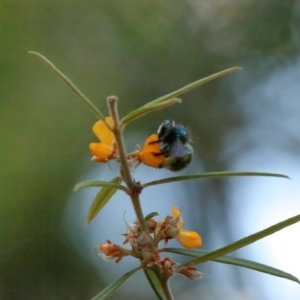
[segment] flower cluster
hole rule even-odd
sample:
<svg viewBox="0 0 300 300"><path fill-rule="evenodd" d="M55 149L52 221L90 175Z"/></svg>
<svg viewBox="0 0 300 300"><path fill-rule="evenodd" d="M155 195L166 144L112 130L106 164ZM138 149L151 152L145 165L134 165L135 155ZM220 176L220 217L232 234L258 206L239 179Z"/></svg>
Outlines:
<svg viewBox="0 0 300 300"><path fill-rule="evenodd" d="M105 118L105 123L102 119L96 122L93 127L93 131L94 133L100 141L96 143L94 142L89 145L90 152L93 154L92 161L104 163L111 159L118 159L118 151L116 142L115 137L111 129L114 125L111 115ZM151 167L158 168L162 166L164 162L164 157L161 153L160 147L157 134L151 134L146 140L143 148L128 154L128 158L132 161L133 160L137 163L142 163L146 165Z"/></svg>
<svg viewBox="0 0 300 300"><path fill-rule="evenodd" d="M156 268L167 278L177 273L185 276L190 279L195 279L201 277L201 273L194 267L177 267L176 263L168 257L164 258L161 258L162 249L159 248L159 245L163 240L166 245L169 240L175 238L184 248L191 249L199 247L202 245L202 240L200 235L196 232L187 230L182 228L184 224L181 215L181 213L175 205L172 210L172 215L167 215L163 221L156 221L153 217L147 218L146 222L147 232L142 231L138 221L128 227L128 231L123 234L125 237L123 244L129 244L131 248L126 248L122 246L115 244L108 240L106 244L102 244L97 248L102 252L101 256L106 259L118 262L124 257L129 255L139 259L141 262L144 268Z"/></svg>

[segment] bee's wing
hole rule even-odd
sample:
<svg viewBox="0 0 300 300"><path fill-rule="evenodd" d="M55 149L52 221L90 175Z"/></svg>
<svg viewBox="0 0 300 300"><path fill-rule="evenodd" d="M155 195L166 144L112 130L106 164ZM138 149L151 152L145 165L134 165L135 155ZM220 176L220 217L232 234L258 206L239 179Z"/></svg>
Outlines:
<svg viewBox="0 0 300 300"><path fill-rule="evenodd" d="M170 146L170 156L173 157L184 157L186 154L186 148L180 140L178 137Z"/></svg>

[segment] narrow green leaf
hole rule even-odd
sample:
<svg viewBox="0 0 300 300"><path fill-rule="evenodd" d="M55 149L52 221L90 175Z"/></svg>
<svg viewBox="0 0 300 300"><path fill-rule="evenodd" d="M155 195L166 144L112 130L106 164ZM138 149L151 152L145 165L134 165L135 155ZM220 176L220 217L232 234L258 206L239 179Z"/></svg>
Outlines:
<svg viewBox="0 0 300 300"><path fill-rule="evenodd" d="M283 229L300 221L300 214L290 218L269 227L265 229L254 234L250 235L235 242L226 246L210 252L198 258L188 262L183 265L193 265L203 263L210 260L213 260L224 255L246 246L259 240L278 231Z"/></svg>
<svg viewBox="0 0 300 300"><path fill-rule="evenodd" d="M158 98L152 101L148 102L145 106L150 106L154 104L159 103L171 98L177 97L181 95L190 91L218 78L240 70L242 69L239 67L232 67L227 69L226 69L208 76L196 81L189 84L177 90L165 95Z"/></svg>
<svg viewBox="0 0 300 300"><path fill-rule="evenodd" d="M122 190L126 192L127 192L127 188L124 186L114 182L100 181L83 181L85 182L81 182L75 185L74 190L77 191L83 188L92 187L113 187L117 189Z"/></svg>
<svg viewBox="0 0 300 300"><path fill-rule="evenodd" d="M158 299L163 300L165 299L165 294L160 282L157 276L154 271L150 270L144 270L144 272L149 283L156 295Z"/></svg>
<svg viewBox="0 0 300 300"><path fill-rule="evenodd" d="M34 51L27 51L31 54L35 55L51 68L58 77L70 87L77 95L85 105L89 108L91 112L95 114L97 118L104 120L105 118L101 111L93 104L91 100L90 101L69 78L61 71L49 60L46 57L39 53Z"/></svg>
<svg viewBox="0 0 300 300"><path fill-rule="evenodd" d="M96 196L89 210L86 223L89 224L97 215L101 210L114 194L117 190L118 189L114 186L104 186ZM116 177L110 181L113 183L117 185L121 183L121 179L120 177Z"/></svg>
<svg viewBox="0 0 300 300"><path fill-rule="evenodd" d="M212 260L221 263L229 264L238 266L246 268L265 273L271 275L291 280L300 283L298 278L290 274L283 271L270 266L249 260L230 255L225 255ZM165 248L164 251L167 252L179 254L186 256L193 257L200 257L210 253L212 251L202 249L192 250L188 250L177 248Z"/></svg>
<svg viewBox="0 0 300 300"><path fill-rule="evenodd" d="M270 177L274 177L285 178L289 179L289 177L285 175L276 173L261 172L243 171L245 172L225 171L221 171L219 172L212 172L202 173L187 175L171 177L152 181L144 184L141 186L144 188L150 186L168 183L173 182L181 181L198 179L215 178L225 177L240 176L255 176Z"/></svg>
<svg viewBox="0 0 300 300"><path fill-rule="evenodd" d="M167 99L161 102L152 104L153 105L145 105L129 113L122 119L121 123L124 125L141 117L147 114L157 110L163 109L175 104L181 103L181 99L177 98L170 98L172 99Z"/></svg>
<svg viewBox="0 0 300 300"><path fill-rule="evenodd" d="M128 279L136 272L142 268L140 267L138 267L126 273L121 277L115 281L110 284L105 288L98 294L91 299L92 300L102 300L109 299L109 298L115 291L117 289Z"/></svg>

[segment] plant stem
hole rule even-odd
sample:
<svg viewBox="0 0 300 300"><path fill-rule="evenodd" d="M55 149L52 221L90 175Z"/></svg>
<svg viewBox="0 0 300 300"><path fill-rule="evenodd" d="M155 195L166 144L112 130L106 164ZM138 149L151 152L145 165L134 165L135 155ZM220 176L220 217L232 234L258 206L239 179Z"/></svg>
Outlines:
<svg viewBox="0 0 300 300"><path fill-rule="evenodd" d="M127 159L127 154L124 140L123 135L123 131L124 127L120 126L119 113L118 115L117 102L118 100L116 96L109 96L107 100L110 112L114 122L114 126L112 129L115 135L116 141L118 148L120 158L121 170L121 175L124 181L131 192L131 198L134 209L141 228L141 229L147 233L147 230L139 198L139 192L136 188L136 184L131 174Z"/></svg>
<svg viewBox="0 0 300 300"><path fill-rule="evenodd" d="M125 182L130 190L132 190L133 184L134 183L131 174L130 169L127 162L127 156L124 139L123 138L123 131L124 130L120 129L119 122L120 124L117 104L118 98L115 96L109 96L107 99L108 104L111 116L112 116L114 123L114 125L112 129L114 133L118 147L121 165L121 171L122 177Z"/></svg>
<svg viewBox="0 0 300 300"><path fill-rule="evenodd" d="M142 210L140 202L139 195L137 193L133 193L131 196L132 203L138 220L140 225L141 229L147 233L148 233L147 229L146 226ZM148 234L149 236L150 238L150 235Z"/></svg>
<svg viewBox="0 0 300 300"><path fill-rule="evenodd" d="M161 286L164 292L165 298L166 296L165 300L172 300L174 299L168 283L168 280L164 279L166 278L161 278L161 276L158 276Z"/></svg>

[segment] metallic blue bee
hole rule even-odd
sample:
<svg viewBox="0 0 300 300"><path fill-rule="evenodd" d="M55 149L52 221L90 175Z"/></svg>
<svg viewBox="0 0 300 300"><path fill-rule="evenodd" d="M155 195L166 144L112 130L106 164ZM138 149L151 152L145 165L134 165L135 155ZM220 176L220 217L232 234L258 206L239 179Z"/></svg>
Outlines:
<svg viewBox="0 0 300 300"><path fill-rule="evenodd" d="M157 132L158 138L158 142L160 143L161 151L160 155L164 155L165 160L161 167L164 167L172 171L179 171L185 168L191 161L193 153L193 147L189 144L190 140L189 134L187 130L183 125L177 124L172 120L164 120L160 125Z"/></svg>

